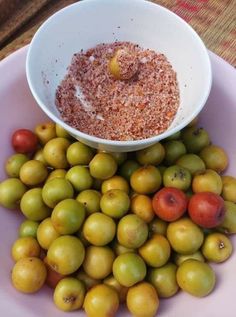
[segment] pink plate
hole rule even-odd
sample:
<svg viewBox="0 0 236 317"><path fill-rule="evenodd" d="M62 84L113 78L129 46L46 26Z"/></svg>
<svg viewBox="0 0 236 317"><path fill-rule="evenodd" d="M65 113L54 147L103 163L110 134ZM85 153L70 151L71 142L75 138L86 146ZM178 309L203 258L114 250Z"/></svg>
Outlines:
<svg viewBox="0 0 236 317"><path fill-rule="evenodd" d="M1 111L0 124L2 136L1 140L0 171L0 181L6 177L4 170L4 163L7 157L13 153L10 143L10 138L13 131L19 128L33 128L38 123L48 119L37 106L30 92L26 81L25 70L25 61L27 48L22 48L0 63L0 107ZM81 312L74 312L69 315L58 310L54 305L52 299L52 291L46 287L34 295L25 295L18 292L11 286L10 275L13 264L10 255L10 248L17 235L17 229L23 218L19 213L0 208L0 257L1 261L0 268L0 315L6 317L19 317L86 316ZM235 141L236 131L235 121L236 117L236 73L233 67L212 53L210 53L213 70L213 87L206 106L201 114L201 125L209 131L212 141L216 144L223 146L229 155L230 163L227 173L236 176L236 145ZM185 316L192 317L236 317L236 251L227 262L219 265L213 265L217 275L217 286L212 294L202 299L195 298L182 292L176 296L167 300L161 300L158 317L181 317ZM125 310L120 310L118 316L130 316ZM236 249L236 237L232 237L233 242Z"/></svg>

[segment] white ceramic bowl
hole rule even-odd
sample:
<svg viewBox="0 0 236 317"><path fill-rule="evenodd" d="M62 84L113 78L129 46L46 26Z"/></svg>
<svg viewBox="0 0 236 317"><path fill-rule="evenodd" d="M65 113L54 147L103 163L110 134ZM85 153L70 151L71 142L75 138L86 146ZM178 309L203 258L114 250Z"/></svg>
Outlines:
<svg viewBox="0 0 236 317"><path fill-rule="evenodd" d="M51 119L60 124L77 139L93 147L109 151L132 151L144 148L178 131L188 124L202 109L208 97L212 81L211 67L208 53L202 41L193 29L182 19L170 11L156 4L142 0L84 0L69 6L63 9L52 16L42 25L36 33L29 47L26 64L27 79L32 93L38 104ZM71 127L63 122L55 105L55 92L57 87L66 73L67 66L71 63L72 55L82 49L86 50L100 43L112 42L116 40L134 42L145 48L149 48L165 54L176 72L180 90L180 106L176 116L170 127L163 133L150 138L134 141L114 141L102 139L83 133Z"/></svg>

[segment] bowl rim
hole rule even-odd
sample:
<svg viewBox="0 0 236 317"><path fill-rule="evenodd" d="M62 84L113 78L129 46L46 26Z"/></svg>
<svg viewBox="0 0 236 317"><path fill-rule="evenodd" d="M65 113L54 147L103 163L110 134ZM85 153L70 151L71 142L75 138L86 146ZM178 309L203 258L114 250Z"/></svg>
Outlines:
<svg viewBox="0 0 236 317"><path fill-rule="evenodd" d="M177 126L169 130L169 128L162 133L148 138L133 140L122 141L105 139L84 133L72 127L53 114L39 97L31 81L30 62L34 43L37 41L40 33L46 29L48 24L49 24L58 16L64 14L65 11L70 10L75 7L90 6L93 2L108 3L112 5L110 1L106 0L83 0L85 1L80 1L67 6L56 12L47 19L39 28L34 35L28 49L26 59L26 75L28 84L32 94L37 103L40 107L52 120L60 125L78 139L85 139L91 142L104 145L127 147L138 145L147 145L155 143L179 131L188 125L200 112L206 103L210 93L212 85L212 69L208 51L203 41L198 34L184 19L165 7L147 0L115 0L118 2L132 1L132 3L143 3L143 5L152 7L154 9L162 10L184 25L186 28L192 35L198 43L202 50L206 63L206 68L208 76L208 80L206 88L203 92L198 103L199 105L192 113Z"/></svg>

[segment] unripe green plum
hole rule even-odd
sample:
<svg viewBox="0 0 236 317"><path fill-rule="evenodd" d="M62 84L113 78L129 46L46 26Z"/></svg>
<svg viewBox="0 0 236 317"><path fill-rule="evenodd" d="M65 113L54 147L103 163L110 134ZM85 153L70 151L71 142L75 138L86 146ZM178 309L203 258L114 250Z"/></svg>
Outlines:
<svg viewBox="0 0 236 317"><path fill-rule="evenodd" d="M11 209L16 209L19 205L19 203L21 199L25 192L26 192L27 188L18 178L10 178L5 180L0 183L0 205L1 205L6 208Z"/></svg>

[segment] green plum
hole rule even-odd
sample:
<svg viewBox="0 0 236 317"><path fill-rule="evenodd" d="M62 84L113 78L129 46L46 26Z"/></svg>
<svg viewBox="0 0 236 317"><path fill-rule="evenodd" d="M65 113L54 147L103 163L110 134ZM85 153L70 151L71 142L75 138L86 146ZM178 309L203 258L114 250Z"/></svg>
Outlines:
<svg viewBox="0 0 236 317"><path fill-rule="evenodd" d="M53 298L55 304L60 310L68 312L75 311L81 308L83 304L85 295L85 287L83 283L79 280L77 278L71 277L66 277L61 280L60 280L56 286L54 291Z"/></svg>
<svg viewBox="0 0 236 317"><path fill-rule="evenodd" d="M37 231L39 224L40 223L35 221L29 220L24 220L21 224L19 228L19 237L26 237L30 236L34 238L38 237L37 236Z"/></svg>
<svg viewBox="0 0 236 317"><path fill-rule="evenodd" d="M149 223L149 233L152 234L160 234L166 236L167 229L168 223L156 217Z"/></svg>
<svg viewBox="0 0 236 317"><path fill-rule="evenodd" d="M98 284L100 285L96 285L87 292L84 302L83 307L87 316L90 317L102 317L102 316L106 317L111 317L115 316L119 306L119 297L117 292L113 287L103 284Z"/></svg>
<svg viewBox="0 0 236 317"><path fill-rule="evenodd" d="M100 210L100 204L101 196L102 196L100 192L93 189L89 189L81 191L78 195L77 194L76 200L84 204L86 211L86 212L88 215L93 213L95 212L99 212Z"/></svg>
<svg viewBox="0 0 236 317"><path fill-rule="evenodd" d="M168 298L174 295L178 292L179 288L179 287L177 283L176 276L177 266L170 262L159 268L151 268L148 273L148 280L155 288L158 294L161 298Z"/></svg>
<svg viewBox="0 0 236 317"><path fill-rule="evenodd" d="M162 179L159 169L152 165L147 165L139 168L135 171L133 173L131 176L130 181L131 186L134 191L140 194L150 194L155 192L159 189L161 185Z"/></svg>
<svg viewBox="0 0 236 317"><path fill-rule="evenodd" d="M70 181L76 191L78 192L91 188L93 184L93 180L92 176L91 176L88 168L84 166L82 166L76 165L78 166L74 166L69 169L65 177L66 179Z"/></svg>
<svg viewBox="0 0 236 317"><path fill-rule="evenodd" d="M186 148L182 141L178 140L171 140L167 142L163 144L163 145L165 149L165 153L164 164L167 166L169 166L175 163L178 158L185 154L186 154Z"/></svg>
<svg viewBox="0 0 236 317"><path fill-rule="evenodd" d="M157 143L155 144L150 146L144 149L140 150L136 152L136 158L138 162L142 165L156 165L160 164L163 160L165 156L165 149L161 143Z"/></svg>
<svg viewBox="0 0 236 317"><path fill-rule="evenodd" d="M97 153L90 162L89 165L90 173L92 177L104 180L109 178L113 176L116 173L117 169L117 164L115 160L112 155L105 153Z"/></svg>
<svg viewBox="0 0 236 317"><path fill-rule="evenodd" d="M222 178L223 189L222 190L222 196L224 200L234 202L232 203L236 203L236 178L235 178L231 176L226 176L228 175L220 177Z"/></svg>
<svg viewBox="0 0 236 317"><path fill-rule="evenodd" d="M103 279L109 275L111 275L113 262L115 258L115 255L111 248L107 246L90 246L85 249L87 250L86 251L85 258L83 262L83 268L86 273L91 277L95 279Z"/></svg>
<svg viewBox="0 0 236 317"><path fill-rule="evenodd" d="M139 253L144 260L148 266L155 267L160 267L166 264L170 257L171 252L171 248L169 243L167 239L163 236L159 234L154 234L151 238L146 241L138 250Z"/></svg>
<svg viewBox="0 0 236 317"><path fill-rule="evenodd" d="M192 185L192 189L194 193L205 192L212 192L216 194L220 195L223 187L222 180L219 174L213 170L209 169L206 169L206 170L197 174L193 176Z"/></svg>
<svg viewBox="0 0 236 317"><path fill-rule="evenodd" d="M190 294L197 297L202 297L206 296L211 293L215 286L216 281L216 277L214 272L212 268L206 263L195 260L187 260L182 263L179 267L176 275L178 284L181 289Z"/></svg>
<svg viewBox="0 0 236 317"><path fill-rule="evenodd" d="M55 123L50 121L48 122L44 122L36 125L34 131L38 138L41 144L44 145L50 140L56 137Z"/></svg>
<svg viewBox="0 0 236 317"><path fill-rule="evenodd" d="M100 205L101 211L105 214L114 218L120 218L125 215L128 211L130 206L130 199L126 192L123 191L119 189L108 190L105 194L103 194L100 201Z"/></svg>
<svg viewBox="0 0 236 317"><path fill-rule="evenodd" d="M136 252L136 250L132 248L128 248L122 245L115 239L114 239L112 243L112 248L117 256L125 253L131 253Z"/></svg>
<svg viewBox="0 0 236 317"><path fill-rule="evenodd" d="M54 208L51 217L52 223L54 227L59 234L72 234L78 231L82 225L84 221L85 217L85 208L83 204L74 199L67 199L60 201Z"/></svg>
<svg viewBox="0 0 236 317"><path fill-rule="evenodd" d="M73 166L78 165L88 165L92 159L94 155L92 149L86 145L78 141L73 143L67 148L66 156L69 163L69 164Z"/></svg>
<svg viewBox="0 0 236 317"><path fill-rule="evenodd" d="M208 134L206 130L202 128L197 128L199 127L191 126L193 127L189 127L183 130L181 134L181 138L182 138L187 150L187 152L192 153L197 153L201 151L202 149L210 144L210 139Z"/></svg>
<svg viewBox="0 0 236 317"><path fill-rule="evenodd" d="M56 169L52 171L49 175L46 181L47 182L55 178L65 178L65 177L67 173L68 172L64 169Z"/></svg>
<svg viewBox="0 0 236 317"><path fill-rule="evenodd" d="M127 307L132 316L139 317L155 317L159 307L159 298L157 293L156 290L153 285L145 281L143 281L129 288L128 290L126 302Z"/></svg>
<svg viewBox="0 0 236 317"><path fill-rule="evenodd" d="M39 185L45 181L48 175L48 171L46 167L41 161L35 160L29 160L23 164L20 170L20 178L23 183L29 186L32 186Z"/></svg>
<svg viewBox="0 0 236 317"><path fill-rule="evenodd" d="M125 152L106 152L109 154L113 157L118 165L119 166L125 162L127 158L127 153Z"/></svg>
<svg viewBox="0 0 236 317"><path fill-rule="evenodd" d="M191 184L191 176L190 172L186 168L178 166L179 165L172 165L165 170L163 176L163 183L165 187L172 187L177 188L181 190L185 191L189 189Z"/></svg>
<svg viewBox="0 0 236 317"><path fill-rule="evenodd" d="M110 276L106 277L103 281L104 284L110 286L116 290L119 296L120 302L120 303L124 303L126 300L127 293L129 288L121 285L115 278L112 274Z"/></svg>
<svg viewBox="0 0 236 317"><path fill-rule="evenodd" d="M66 155L67 150L71 143L68 139L62 137L58 137L53 139L52 139L47 142L44 147L43 152L44 157L50 167L57 168L63 169L68 167L69 165L67 160Z"/></svg>
<svg viewBox="0 0 236 317"><path fill-rule="evenodd" d="M41 148L39 149L35 152L35 153L33 157L33 160L36 160L41 162L46 166L48 165L44 157L43 153L43 149Z"/></svg>
<svg viewBox="0 0 236 317"><path fill-rule="evenodd" d="M103 194L108 191L114 189L119 189L125 191L128 195L130 190L128 181L124 178L118 175L116 175L108 179L103 181L101 188L102 194Z"/></svg>
<svg viewBox="0 0 236 317"><path fill-rule="evenodd" d="M69 235L60 236L53 241L49 247L47 254L47 262L52 269L59 273L63 275L67 275L71 274L75 272L79 269L83 262L85 257L85 250L83 245L77 237Z"/></svg>
<svg viewBox="0 0 236 317"><path fill-rule="evenodd" d="M57 123L56 122L55 130L56 128L56 133L57 137L69 139L73 138L72 137L62 126Z"/></svg>
<svg viewBox="0 0 236 317"><path fill-rule="evenodd" d="M198 155L189 153L182 156L176 161L176 164L190 171L190 172L192 176L200 172L201 172L205 171L206 167L204 162Z"/></svg>
<svg viewBox="0 0 236 317"><path fill-rule="evenodd" d="M73 198L74 191L72 186L70 182L67 180L63 178L55 178L51 180L47 182L46 182L42 189L42 194L43 200L48 207L54 208L58 202L68 198Z"/></svg>
<svg viewBox="0 0 236 317"><path fill-rule="evenodd" d="M145 278L147 271L145 263L143 259L138 255L134 253L127 253L117 256L113 263L113 269L112 267L113 274L117 281L122 285L128 287L130 287L137 283L141 281Z"/></svg>
<svg viewBox="0 0 236 317"><path fill-rule="evenodd" d="M177 253L174 256L174 261L178 266L182 264L185 261L191 259L197 260L203 262L205 262L205 259L201 252L202 251L197 251L192 254L189 254L185 255Z"/></svg>
<svg viewBox="0 0 236 317"><path fill-rule="evenodd" d="M5 180L0 183L0 205L1 205L6 208L11 209L16 209L19 205L19 203L21 199L25 192L26 192L27 188L22 182L22 181L17 178L10 178Z"/></svg>
<svg viewBox="0 0 236 317"><path fill-rule="evenodd" d="M8 176L18 178L20 173L20 170L23 164L29 160L28 156L24 154L20 153L16 153L9 157L5 163L5 170Z"/></svg>
<svg viewBox="0 0 236 317"><path fill-rule="evenodd" d="M83 234L86 240L93 245L98 246L104 246L111 242L115 236L116 232L116 224L114 220L110 217L100 212L98 212L90 215L85 221L83 227Z"/></svg>
<svg viewBox="0 0 236 317"><path fill-rule="evenodd" d="M170 223L169 224L167 228L167 237L169 241L172 248L173 249L178 253L183 254L191 254L197 251L201 246L203 242L204 238L204 236L202 230L194 223L188 218L182 218Z"/></svg>
<svg viewBox="0 0 236 317"><path fill-rule="evenodd" d="M37 230L37 239L40 245L43 249L48 250L53 241L61 235L55 230L55 229L52 223L51 217L49 217L40 222L40 223Z"/></svg>
<svg viewBox="0 0 236 317"><path fill-rule="evenodd" d="M204 147L199 154L199 155L206 165L207 168L210 169L214 170L218 173L221 173L227 168L229 159L228 160L228 156L223 148L219 146L213 145L209 145L205 147Z"/></svg>
<svg viewBox="0 0 236 317"><path fill-rule="evenodd" d="M23 195L23 196L20 203L20 207L22 212L27 219L34 221L40 221L50 216L51 214L51 209L44 203L42 195L42 188L34 188L29 190Z"/></svg>
<svg viewBox="0 0 236 317"><path fill-rule="evenodd" d="M85 287L87 291L94 286L100 284L101 282L101 280L97 279L95 279L91 277L85 272L84 271L81 267L76 275L77 278L81 281L82 281L85 286Z"/></svg>
<svg viewBox="0 0 236 317"><path fill-rule="evenodd" d="M226 234L235 234L236 232L236 204L230 201L226 201L224 202L225 210L225 214L223 222L221 223L217 229L218 230Z"/></svg>
<svg viewBox="0 0 236 317"><path fill-rule="evenodd" d="M119 243L127 248L132 248L134 249L139 247L143 245L147 239L148 237L148 227L147 225L141 218L134 214L128 214L120 219L120 220L117 227L117 238Z"/></svg>
<svg viewBox="0 0 236 317"><path fill-rule="evenodd" d="M123 177L128 181L130 180L130 178L134 171L136 171L140 166L140 165L137 161L133 160L127 160L121 165L119 170L119 174Z"/></svg>
<svg viewBox="0 0 236 317"><path fill-rule="evenodd" d="M229 238L225 235L221 233L217 232L212 232L214 233L211 233L206 237L202 246L202 252L205 258L209 261L215 262L216 263L220 263L225 261L231 256L233 249L232 243Z"/></svg>

